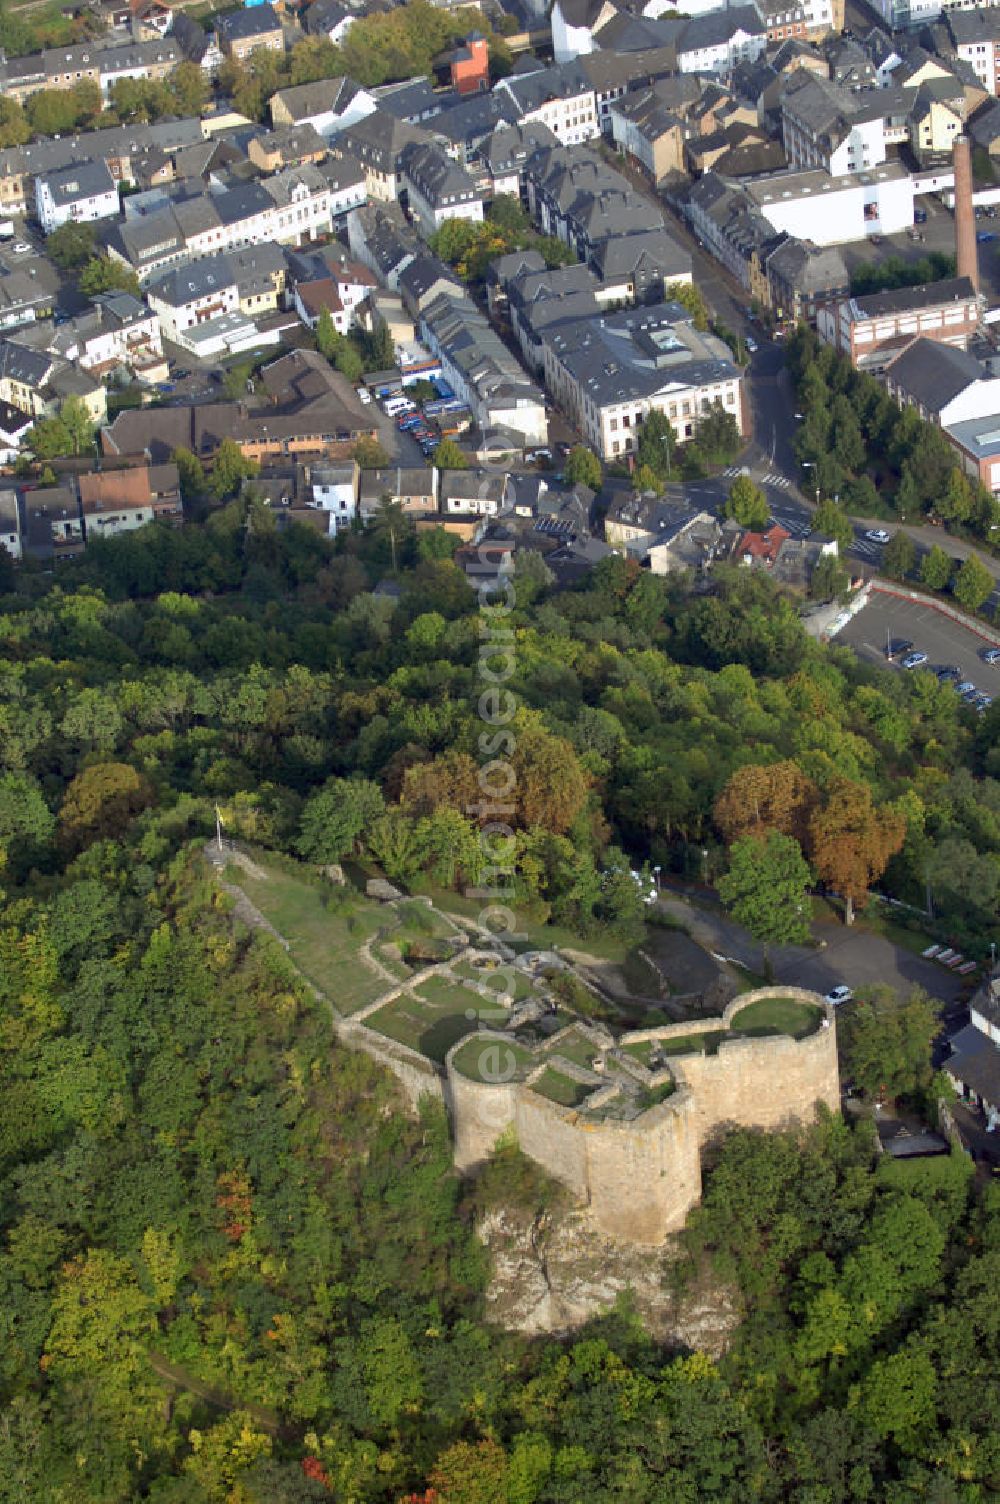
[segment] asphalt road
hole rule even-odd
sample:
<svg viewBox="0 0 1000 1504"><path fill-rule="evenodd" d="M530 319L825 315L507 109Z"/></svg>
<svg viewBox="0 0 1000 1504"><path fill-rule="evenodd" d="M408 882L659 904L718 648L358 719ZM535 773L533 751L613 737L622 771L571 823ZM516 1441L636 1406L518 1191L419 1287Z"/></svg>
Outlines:
<svg viewBox="0 0 1000 1504"><path fill-rule="evenodd" d="M1000 665L989 665L981 659L984 641L974 630L927 606L874 593L867 604L836 637L836 643L851 646L862 660L906 674L897 661L887 665L885 657L886 638L912 641L915 649L928 653L928 669L953 666L980 689L995 697L1000 697Z"/></svg>
<svg viewBox="0 0 1000 1504"><path fill-rule="evenodd" d="M835 986L845 983L855 991L877 983L885 983L904 993L917 984L948 1006L968 987L968 981L882 936L832 921L813 925L813 934L819 946L772 946L769 954L776 981L812 989L824 995ZM763 948L719 907L709 903L693 903L683 895L665 892L659 907L682 923L692 937L707 949L734 961L761 975L765 971Z"/></svg>

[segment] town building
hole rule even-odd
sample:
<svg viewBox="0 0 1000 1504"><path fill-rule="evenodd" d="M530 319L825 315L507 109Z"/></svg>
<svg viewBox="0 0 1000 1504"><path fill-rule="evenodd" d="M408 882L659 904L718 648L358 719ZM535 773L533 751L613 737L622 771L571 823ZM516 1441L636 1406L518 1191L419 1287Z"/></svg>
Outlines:
<svg viewBox="0 0 1000 1504"><path fill-rule="evenodd" d="M461 96L488 92L490 84L489 50L486 38L480 32L472 32L459 47L450 54L447 60L452 88Z"/></svg>
<svg viewBox="0 0 1000 1504"><path fill-rule="evenodd" d="M878 374L903 349L917 338L949 344L964 350L980 324L981 303L969 278L957 277L922 286L884 291L860 297L846 297L830 302L816 312L817 331L824 340L850 359L854 367Z"/></svg>
<svg viewBox="0 0 1000 1504"><path fill-rule="evenodd" d="M969 66L991 97L1000 94L1000 16L994 7L984 6L970 9L949 8L945 14L945 20L957 57Z"/></svg>
<svg viewBox="0 0 1000 1504"><path fill-rule="evenodd" d="M206 257L175 268L151 281L146 287L146 297L165 337L186 347L188 331L209 325L223 315L241 314L249 320L277 310L286 282L286 262L277 245L265 244L241 251Z"/></svg>
<svg viewBox="0 0 1000 1504"><path fill-rule="evenodd" d="M746 181L743 190L755 208L774 229L818 245L836 245L900 233L913 225L915 181L903 162L895 160L867 170L835 177L823 170L795 170ZM949 168L942 172L938 186L950 185L952 176Z"/></svg>
<svg viewBox="0 0 1000 1504"><path fill-rule="evenodd" d="M280 89L270 98L269 109L273 126L312 126L321 137L329 138L373 113L378 106L372 94L347 76Z"/></svg>
<svg viewBox="0 0 1000 1504"><path fill-rule="evenodd" d="M627 497L610 508L605 519L604 534L607 543L643 564L654 574L665 575L682 570L698 573L710 568L722 533L718 521L711 514L683 504L672 503L651 495Z"/></svg>
<svg viewBox="0 0 1000 1504"><path fill-rule="evenodd" d="M19 560L22 556L21 527L17 495L15 489L0 489L0 546L12 559Z"/></svg>
<svg viewBox="0 0 1000 1504"><path fill-rule="evenodd" d="M274 7L267 2L220 15L216 22L216 33L221 51L225 58L241 61L247 58L255 51L263 49L283 53L285 49L284 35L281 21Z"/></svg>
<svg viewBox="0 0 1000 1504"><path fill-rule="evenodd" d="M481 223L484 216L483 197L472 177L437 146L413 143L404 150L401 160L403 182L411 215L418 221L425 236L429 238L447 220L458 219Z"/></svg>
<svg viewBox="0 0 1000 1504"><path fill-rule="evenodd" d="M406 513L427 514L437 512L439 471L432 467L414 467L394 466L387 468L361 471L359 483L359 509L362 520L368 521L386 502L400 507Z"/></svg>
<svg viewBox="0 0 1000 1504"><path fill-rule="evenodd" d="M830 304L844 300L849 292L850 276L842 254L837 247L818 247L810 242L788 237L764 256L763 266L767 287L766 303L779 323L817 322L821 310Z"/></svg>
<svg viewBox="0 0 1000 1504"><path fill-rule="evenodd" d="M105 162L99 159L80 162L73 166L35 179L35 200L37 217L46 236L67 222L86 223L117 215L120 207L118 189Z"/></svg>
<svg viewBox="0 0 1000 1504"><path fill-rule="evenodd" d="M577 62L568 62L521 75L514 75L497 81L496 90L508 94L515 106L517 120L523 123L538 122L547 126L563 146L579 145L601 135L597 111L596 91L589 78Z"/></svg>
<svg viewBox="0 0 1000 1504"><path fill-rule="evenodd" d="M433 139L427 130L397 119L380 107L339 132L335 142L335 152L345 151L361 166L365 174L367 194L370 200L397 201L403 185L402 159L406 148L415 144L433 144Z"/></svg>
<svg viewBox="0 0 1000 1504"><path fill-rule="evenodd" d="M973 995L969 1010L969 1023L951 1038L950 1044L951 1054L944 1060L943 1067L962 1099L981 1111L988 1131L995 1131L1000 1125L1000 980L993 976Z"/></svg>
<svg viewBox="0 0 1000 1504"><path fill-rule="evenodd" d="M971 420L1000 420L1000 376L995 376L971 354L960 348L924 337L913 339L887 366L884 377L888 392L901 407L912 407L922 419L941 427Z"/></svg>
<svg viewBox="0 0 1000 1504"><path fill-rule="evenodd" d="M609 461L634 455L645 416L653 409L667 415L680 442L694 438L698 418L718 402L743 432L742 372L731 360L728 346L712 335L695 331L690 314L677 303L666 303L558 325L546 336L544 348L545 385L601 458Z"/></svg>
<svg viewBox="0 0 1000 1504"><path fill-rule="evenodd" d="M328 517L327 531L330 537L349 529L357 517L359 468L356 461L352 459L339 465L325 464L312 464L308 471L308 483L311 495L310 505L326 513Z"/></svg>
<svg viewBox="0 0 1000 1504"><path fill-rule="evenodd" d="M337 0L315 0L306 9L302 18L303 27L308 35L325 38L338 46L342 43L351 25L356 18L354 12Z"/></svg>
<svg viewBox="0 0 1000 1504"><path fill-rule="evenodd" d="M511 447L546 444L548 432L544 398L540 390L528 377L481 312L464 292L457 289L442 293L421 311L419 327L420 342L440 360L442 373L456 395L467 406L484 434L498 429L511 436Z"/></svg>
<svg viewBox="0 0 1000 1504"><path fill-rule="evenodd" d="M728 74L741 62L755 61L766 50L767 38L765 27L754 5L734 5L728 9L697 16L687 23L677 43L677 66L682 73L710 74Z"/></svg>
<svg viewBox="0 0 1000 1504"><path fill-rule="evenodd" d="M270 242L299 245L332 231L331 189L319 166L307 165L300 168L287 169L259 182L238 182L218 190L191 194L114 227L107 237L108 252L133 268L142 281L169 267L202 257Z"/></svg>
<svg viewBox="0 0 1000 1504"><path fill-rule="evenodd" d="M176 463L167 462L156 466L141 465L124 469L111 469L78 475L77 480L85 542L90 543L97 539L132 531L155 520L178 522L182 517L179 475Z"/></svg>

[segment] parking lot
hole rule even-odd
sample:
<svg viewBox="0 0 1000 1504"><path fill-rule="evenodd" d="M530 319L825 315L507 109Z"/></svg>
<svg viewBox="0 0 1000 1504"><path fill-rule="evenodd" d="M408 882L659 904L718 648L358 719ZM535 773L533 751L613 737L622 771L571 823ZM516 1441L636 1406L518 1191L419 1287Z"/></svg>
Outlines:
<svg viewBox="0 0 1000 1504"><path fill-rule="evenodd" d="M902 672L898 658L887 666L885 653L887 639L912 641L915 650L927 652L929 669L947 665L958 667L963 679L969 679L980 689L994 697L1000 697L1000 664L990 665L982 660L981 653L990 643L975 631L932 607L873 592L869 602L835 638L837 644L851 647L863 660Z"/></svg>

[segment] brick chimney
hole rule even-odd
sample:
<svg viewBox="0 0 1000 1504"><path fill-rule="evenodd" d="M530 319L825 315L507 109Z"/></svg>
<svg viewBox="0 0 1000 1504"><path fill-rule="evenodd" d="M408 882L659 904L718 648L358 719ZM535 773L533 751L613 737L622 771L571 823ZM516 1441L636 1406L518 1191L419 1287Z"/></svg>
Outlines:
<svg viewBox="0 0 1000 1504"><path fill-rule="evenodd" d="M972 195L973 187L970 140L965 134L954 137L953 156L955 191L954 219L955 223L957 275L968 277L977 293L979 289L978 263L975 219Z"/></svg>

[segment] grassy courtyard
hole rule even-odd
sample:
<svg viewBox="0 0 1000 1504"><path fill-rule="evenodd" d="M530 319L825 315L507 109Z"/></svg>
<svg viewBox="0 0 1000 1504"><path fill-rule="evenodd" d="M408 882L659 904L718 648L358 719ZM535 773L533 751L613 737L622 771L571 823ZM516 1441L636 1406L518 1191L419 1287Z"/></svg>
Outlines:
<svg viewBox="0 0 1000 1504"><path fill-rule="evenodd" d="M554 1067L549 1066L536 1081L532 1083L532 1089L549 1100L569 1108L577 1107L597 1088L595 1084L582 1083L565 1075Z"/></svg>
<svg viewBox="0 0 1000 1504"><path fill-rule="evenodd" d="M736 1036L788 1035L799 1040L816 1031L824 1015L822 1008L789 997L773 996L751 1003L737 1013L731 1023L731 1033Z"/></svg>
<svg viewBox="0 0 1000 1504"><path fill-rule="evenodd" d="M525 1074L535 1063L535 1055L512 1038L504 1042L477 1033L471 1036L457 1052L454 1058L454 1065L459 1072L471 1080L481 1081L485 1079L494 1080L522 1079Z"/></svg>
<svg viewBox="0 0 1000 1504"><path fill-rule="evenodd" d="M573 1064L586 1068L591 1068L593 1060L598 1052L593 1044L580 1033L575 1032L562 1039L546 1045L543 1052L548 1056L561 1056Z"/></svg>
<svg viewBox="0 0 1000 1504"><path fill-rule="evenodd" d="M476 1027L477 1020L474 997L463 987L452 984L439 977L432 977L414 994L405 993L365 1018L366 1026L426 1055L437 1063L442 1063L451 1046Z"/></svg>
<svg viewBox="0 0 1000 1504"><path fill-rule="evenodd" d="M386 988L385 980L366 968L356 955L360 946L383 928L394 925L394 914L378 904L334 888L327 888L258 861L267 874L266 880L255 879L239 868L230 868L227 875L288 942L291 958L306 977L319 988L341 1014L350 1015L379 996Z"/></svg>

